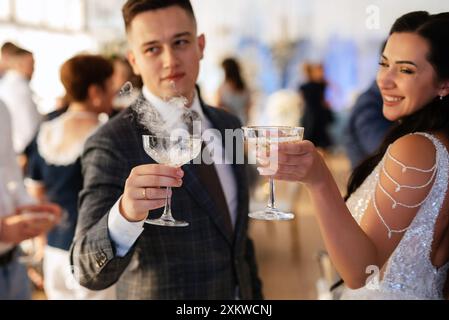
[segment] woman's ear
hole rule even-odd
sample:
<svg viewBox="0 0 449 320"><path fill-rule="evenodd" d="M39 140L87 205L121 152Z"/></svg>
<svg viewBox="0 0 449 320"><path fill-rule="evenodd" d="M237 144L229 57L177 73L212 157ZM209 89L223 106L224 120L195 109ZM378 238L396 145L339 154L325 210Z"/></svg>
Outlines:
<svg viewBox="0 0 449 320"><path fill-rule="evenodd" d="M445 97L449 95L449 80L444 80L441 84L440 86L439 93L438 93L440 97Z"/></svg>

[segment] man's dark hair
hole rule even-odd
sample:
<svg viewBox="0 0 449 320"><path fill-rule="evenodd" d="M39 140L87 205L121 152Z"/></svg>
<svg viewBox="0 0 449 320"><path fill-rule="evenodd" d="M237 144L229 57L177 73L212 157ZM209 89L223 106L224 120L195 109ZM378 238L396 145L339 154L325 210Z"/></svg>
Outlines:
<svg viewBox="0 0 449 320"><path fill-rule="evenodd" d="M9 42L5 42L1 47L1 54L10 54L16 51L16 50L20 48L13 43L8 41Z"/></svg>
<svg viewBox="0 0 449 320"><path fill-rule="evenodd" d="M32 54L32 52L18 46L11 42L6 42L2 45L1 50L1 54L3 55L5 54L11 56L20 56L25 55Z"/></svg>
<svg viewBox="0 0 449 320"><path fill-rule="evenodd" d="M127 32L134 18L139 14L143 12L155 10L165 8L172 6L179 6L192 16L192 17L195 22L195 17L193 9L190 0L129 0L123 5L122 12L126 30Z"/></svg>

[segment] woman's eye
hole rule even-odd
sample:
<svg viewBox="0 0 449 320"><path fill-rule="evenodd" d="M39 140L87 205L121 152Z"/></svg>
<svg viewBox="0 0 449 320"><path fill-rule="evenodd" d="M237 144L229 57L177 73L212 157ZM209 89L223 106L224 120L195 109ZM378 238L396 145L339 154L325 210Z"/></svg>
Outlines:
<svg viewBox="0 0 449 320"><path fill-rule="evenodd" d="M403 73L408 74L413 74L416 73L412 70L407 68L402 68L399 70Z"/></svg>
<svg viewBox="0 0 449 320"><path fill-rule="evenodd" d="M378 63L381 67L388 67L388 64L385 62L382 61Z"/></svg>

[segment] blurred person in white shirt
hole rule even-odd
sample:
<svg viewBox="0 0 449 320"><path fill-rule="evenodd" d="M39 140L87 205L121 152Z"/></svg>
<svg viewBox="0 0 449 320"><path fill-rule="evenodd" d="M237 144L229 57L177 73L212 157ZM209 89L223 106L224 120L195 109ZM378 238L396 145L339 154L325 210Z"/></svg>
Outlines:
<svg viewBox="0 0 449 320"><path fill-rule="evenodd" d="M11 42L6 42L1 46L0 51L1 56L0 59L0 79L2 78L9 68L9 59L12 53L14 53L18 48L16 45Z"/></svg>
<svg viewBox="0 0 449 320"><path fill-rule="evenodd" d="M31 298L31 289L25 265L18 262L20 251L17 246L20 242L46 233L60 220L61 210L58 206L51 204L36 205L26 192L23 182L22 175L16 161L14 152L12 148L11 135L10 116L4 103L0 101L0 300L23 300Z"/></svg>
<svg viewBox="0 0 449 320"><path fill-rule="evenodd" d="M6 105L11 116L12 124L12 135L14 151L18 154L23 154L37 132L41 120L41 116L33 99L33 93L29 84L34 72L34 58L31 52L16 46L16 48L9 53L8 60L7 70L0 83L0 98Z"/></svg>

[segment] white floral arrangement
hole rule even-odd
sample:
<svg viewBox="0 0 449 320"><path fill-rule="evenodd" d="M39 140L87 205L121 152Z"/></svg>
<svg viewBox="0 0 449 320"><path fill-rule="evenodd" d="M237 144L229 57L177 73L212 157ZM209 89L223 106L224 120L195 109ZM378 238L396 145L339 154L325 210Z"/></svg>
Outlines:
<svg viewBox="0 0 449 320"><path fill-rule="evenodd" d="M281 90L276 92L269 96L267 102L265 112L270 125L283 126L300 126L300 119L302 115L303 102L300 96L296 91L290 90Z"/></svg>

